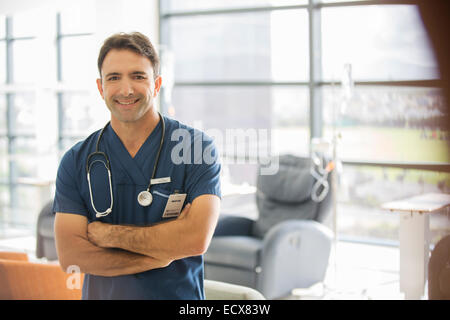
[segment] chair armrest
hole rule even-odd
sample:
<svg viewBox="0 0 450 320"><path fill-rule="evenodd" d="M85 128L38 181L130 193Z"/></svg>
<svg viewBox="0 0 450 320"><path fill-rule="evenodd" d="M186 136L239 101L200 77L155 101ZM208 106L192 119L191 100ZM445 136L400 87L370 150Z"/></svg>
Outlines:
<svg viewBox="0 0 450 320"><path fill-rule="evenodd" d="M263 245L261 257L261 280L257 289L261 292L269 299L289 294L291 288L306 288L318 282L323 281L328 264L332 241L332 234L331 230L318 222L311 220L288 220L277 224L268 231L263 240ZM266 293L271 292L270 296Z"/></svg>
<svg viewBox="0 0 450 320"><path fill-rule="evenodd" d="M220 217L213 236L246 236L251 235L252 225L253 227L254 220L249 219L244 217L236 216L224 215Z"/></svg>
<svg viewBox="0 0 450 320"><path fill-rule="evenodd" d="M319 237L328 242L332 240L333 234L329 228L320 223L313 220L296 220L286 220L277 224L270 229L269 230L264 237L264 246L268 249L286 239L286 238L290 238L290 243L298 245L299 238L293 238L293 236L306 237L310 237L315 236Z"/></svg>

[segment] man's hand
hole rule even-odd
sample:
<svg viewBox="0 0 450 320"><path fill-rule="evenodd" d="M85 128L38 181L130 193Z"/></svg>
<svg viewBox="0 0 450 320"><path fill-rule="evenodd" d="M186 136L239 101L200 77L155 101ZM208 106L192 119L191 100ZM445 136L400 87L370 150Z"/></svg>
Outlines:
<svg viewBox="0 0 450 320"><path fill-rule="evenodd" d="M190 209L191 205L190 203L187 203L186 206L185 206L180 214L177 219L184 219L187 215Z"/></svg>
<svg viewBox="0 0 450 320"><path fill-rule="evenodd" d="M109 242L110 234L109 227L112 225L105 223L103 223L99 221L94 221L96 222L89 223L87 232L88 240L93 244L99 247L107 248L111 247L110 243Z"/></svg>

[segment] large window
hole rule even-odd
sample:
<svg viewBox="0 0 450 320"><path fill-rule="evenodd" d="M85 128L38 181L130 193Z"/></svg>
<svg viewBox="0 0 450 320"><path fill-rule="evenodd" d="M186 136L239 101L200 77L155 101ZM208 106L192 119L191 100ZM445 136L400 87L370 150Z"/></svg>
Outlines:
<svg viewBox="0 0 450 320"><path fill-rule="evenodd" d="M216 82L233 81L264 81L268 82L277 81L305 81L308 77L308 64L307 15L304 9L296 10L282 10L270 12L244 12L224 14L180 17L170 19L163 25L169 36L167 44L175 54L175 80L179 82L208 81ZM290 35L291 30L298 30L295 36Z"/></svg>
<svg viewBox="0 0 450 320"><path fill-rule="evenodd" d="M94 36L95 19L93 14L94 8L85 3L89 10L83 10L70 8L57 14L56 19L56 30L57 36L56 49L58 53L57 64L57 79L61 87L57 92L57 100L59 117L58 122L58 134L59 150L62 154L75 143L85 138L87 134L103 126L107 119L107 112L101 106L96 89L95 80L98 76L96 61L98 50Z"/></svg>
<svg viewBox="0 0 450 320"><path fill-rule="evenodd" d="M26 214L29 205L28 201L18 201L22 199L28 199L29 188L24 184L22 179L32 176L36 170L36 162L29 161L35 153L36 137L35 131L36 117L36 96L35 91L30 85L34 83L37 76L32 67L33 60L30 56L32 52L36 52L36 41L34 30L26 25L25 21L35 21L29 14L20 15L14 20L10 17L2 17L0 21L2 25L0 37L0 56L2 60L1 77L0 109L2 122L0 133L2 162L0 166L1 202L0 222L7 220L17 223L22 223L30 217ZM15 209L11 211L13 202Z"/></svg>
<svg viewBox="0 0 450 320"><path fill-rule="evenodd" d="M256 11L258 9L262 9L270 7L302 5L307 4L308 0L216 0L212 1L208 0L171 0L167 1L160 1L161 12L165 14L175 12L198 12L214 10L220 10L224 11L228 10L241 9L252 11Z"/></svg>
<svg viewBox="0 0 450 320"><path fill-rule="evenodd" d="M250 129L264 128L269 130L273 149L278 152L308 156L310 137L321 136L330 140L340 136L336 151L343 164L339 169L338 232L340 237L394 244L398 239L398 216L379 209L383 202L427 192L450 192L450 176L447 169L433 169L435 164L450 164L448 128L443 121L445 109L438 85L438 69L417 9L414 5L352 1L161 1L161 41L166 51L172 52L174 86L172 95L163 101L163 109L181 121L206 129L228 130L237 128ZM256 167L247 163L225 165L224 180L234 185L255 183ZM444 212L433 216L431 222L433 243L450 227ZM246 154L233 154L225 143L221 146L223 156L246 158Z"/></svg>
<svg viewBox="0 0 450 320"><path fill-rule="evenodd" d="M220 132L223 136L241 129L251 147L268 145L268 151L256 155L246 148L234 148L235 140L224 139L218 146L224 158L224 185L254 185L258 158L273 153L290 153L308 157L310 138L320 136L330 139L339 135L338 155L344 166L340 171L338 203L338 235L366 240L397 241L398 216L378 209L383 202L426 192L449 192L449 131L444 119L444 102L439 91L438 70L416 7L405 2L314 0L160 0L160 41L156 44L161 53L163 81L161 104L163 112L181 121L211 132ZM44 10L0 18L0 222L34 226L38 204L22 200L40 198L43 193L42 185L49 185L54 177L59 157L68 148L107 122L108 113L96 91L96 59L98 47L95 37L97 1L84 1L83 6L75 5L58 13ZM431 222L433 241L449 229L447 217L443 213L434 215Z"/></svg>
<svg viewBox="0 0 450 320"><path fill-rule="evenodd" d="M201 128L220 130L225 138L233 130L242 130L247 133L248 144L268 143L268 150L257 154L257 159L252 158L248 149L235 147L232 139L224 140L218 146L224 159L231 159L225 169L234 184L246 183L254 186L257 161L260 157L268 156L275 150L303 155L308 155L309 130L308 86L309 68L308 14L305 6L296 1L210 1L201 3L197 1L161 1L162 8L161 31L161 43L174 55L174 89L170 101L163 101L162 105L169 114L182 121ZM292 138L299 142L292 144ZM235 165L239 160L243 165ZM246 154L238 150L247 150Z"/></svg>
<svg viewBox="0 0 450 320"><path fill-rule="evenodd" d="M10 16L0 16L0 238L4 236L3 231L12 228L24 228L34 234L39 211L53 196L55 179L59 161L68 148L105 125L109 117L109 113L97 90L96 80L98 76L97 63L98 50L106 37L117 32L141 31L154 40L155 26L151 15L156 6L156 1L127 1L126 6L120 1L111 2L83 0L53 3L35 1L29 6L18 6ZM135 11L136 5L146 10Z"/></svg>
<svg viewBox="0 0 450 320"><path fill-rule="evenodd" d="M322 92L324 136L330 138L339 134L338 154L341 159L350 163L344 167L341 176L339 200L339 233L348 237L394 241L398 239L399 215L379 209L384 202L400 199L426 192L450 192L450 177L448 173L429 170L434 163L450 163L448 126L445 122L445 107L443 98L438 88L434 87L439 74L429 42L416 7L412 5L377 5L361 6L351 6L325 7L321 9L323 87ZM432 242L437 241L450 227L445 211L431 216ZM353 162L386 163L385 167L373 166L349 165ZM401 168L402 164L407 164L414 168L414 164L423 164L427 170ZM400 168L392 168L389 163L399 164Z"/></svg>
<svg viewBox="0 0 450 320"><path fill-rule="evenodd" d="M344 64L351 63L354 78L358 80L379 80L383 81L436 79L438 75L437 66L434 59L425 30L422 25L419 13L416 7L411 5L371 5L367 6L343 7L326 7L321 9L322 33L322 50L323 80L340 80Z"/></svg>
<svg viewBox="0 0 450 320"><path fill-rule="evenodd" d="M34 231L37 215L42 207L52 196L55 174L59 158L68 148L107 121L107 112L98 105L98 98L94 95L95 89L97 48L94 49L92 8L78 11L72 8L58 13L54 11L32 10L11 16L0 16L0 222L1 226L24 227Z"/></svg>

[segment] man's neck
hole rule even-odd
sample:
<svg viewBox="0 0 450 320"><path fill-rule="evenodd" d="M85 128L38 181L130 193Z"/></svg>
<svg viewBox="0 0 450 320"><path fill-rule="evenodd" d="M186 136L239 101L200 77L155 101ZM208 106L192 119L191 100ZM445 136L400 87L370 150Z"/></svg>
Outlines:
<svg viewBox="0 0 450 320"><path fill-rule="evenodd" d="M111 126L122 142L129 153L133 158L155 128L160 120L158 112L152 108L140 119L138 121L130 122L120 122L117 118L111 117Z"/></svg>

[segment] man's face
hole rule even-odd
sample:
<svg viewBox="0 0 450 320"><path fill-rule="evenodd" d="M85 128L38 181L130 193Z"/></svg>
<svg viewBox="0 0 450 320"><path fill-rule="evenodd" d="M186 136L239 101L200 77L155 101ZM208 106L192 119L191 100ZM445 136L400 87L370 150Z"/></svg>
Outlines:
<svg viewBox="0 0 450 320"><path fill-rule="evenodd" d="M97 80L98 89L113 117L122 122L134 122L140 119L153 107L154 101L161 87L161 78L154 79L153 74L153 69L149 59L134 52L129 50L119 50L113 49L106 54L101 70L102 78Z"/></svg>

